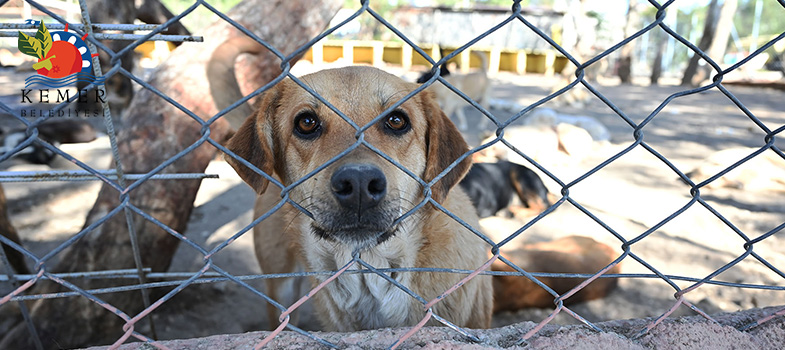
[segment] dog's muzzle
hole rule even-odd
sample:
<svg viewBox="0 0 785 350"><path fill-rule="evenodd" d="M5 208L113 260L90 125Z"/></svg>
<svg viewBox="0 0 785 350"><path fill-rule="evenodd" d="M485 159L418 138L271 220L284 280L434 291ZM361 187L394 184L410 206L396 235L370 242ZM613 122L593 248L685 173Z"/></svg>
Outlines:
<svg viewBox="0 0 785 350"><path fill-rule="evenodd" d="M387 192L387 181L383 172L375 166L367 164L347 164L342 166L335 172L331 178L331 187L333 194L340 205L346 210L357 213L359 220L369 210L377 206L384 198Z"/></svg>
<svg viewBox="0 0 785 350"><path fill-rule="evenodd" d="M387 180L385 175L376 165L351 163L340 166L333 174L330 179L331 192L337 203L334 207L326 209L320 219L316 219L312 226L315 234L326 239L335 240L354 245L367 247L375 245L387 239L394 233L395 229L392 225L399 209L393 208L384 200L387 194Z"/></svg>

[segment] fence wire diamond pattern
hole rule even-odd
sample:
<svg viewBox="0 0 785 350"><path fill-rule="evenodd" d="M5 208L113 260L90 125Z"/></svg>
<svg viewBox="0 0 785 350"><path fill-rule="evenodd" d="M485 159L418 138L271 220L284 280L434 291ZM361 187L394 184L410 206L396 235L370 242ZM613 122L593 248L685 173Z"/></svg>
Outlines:
<svg viewBox="0 0 785 350"><path fill-rule="evenodd" d="M124 335L110 347L116 348L132 337L162 349L166 347L136 330L139 322L184 289L193 284L232 281L280 310L280 324L255 347L262 348L284 329L292 330L325 346L336 348L336 344L290 324L290 314L297 309L311 296L343 274L376 274L422 304L423 318L390 347L397 348L430 320L435 320L464 336L467 341L482 342L471 330L459 327L434 312L432 307L466 282L480 274L511 275L528 277L553 296L555 309L533 329L519 337L524 341L532 337L558 314L564 312L596 331L603 329L563 305L565 300L598 278L659 278L673 288L675 301L672 306L638 333L643 336L683 304L712 321L711 317L689 300L689 293L707 283L725 287L785 290L780 286L733 283L713 280L720 274L747 259L755 259L785 279L785 273L754 251L754 246L785 228L784 223L757 237L749 237L700 195L704 187L763 152L774 152L785 160L785 155L775 144L778 134L785 129L785 125L771 130L722 84L724 76L738 69L785 37L782 33L731 67L723 69L710 57L664 22L666 12L674 10L674 0L662 3L648 1L657 11L652 23L585 62L580 61L530 21L522 12L520 1L513 1L507 18L437 61L383 17L365 0L352 16L319 35L288 55L280 51L205 1L196 1L188 9L117 52L113 51L94 38L88 37L89 43L111 56L111 65L103 76L123 75L175 106L201 126L201 138L145 174L124 174L122 162L116 161L114 173L91 167L40 138L37 127L50 117L44 116L31 121L21 116L9 106L0 103L0 108L27 127L27 139L0 156L0 162L7 160L31 145L38 145L74 163L84 170L81 177L93 177L114 189L121 204L43 256L37 256L4 236L0 241L35 261L35 275L14 275L2 250L0 256L6 267L5 275L17 288L0 299L0 306L17 301L25 318L28 329L38 348L43 348L24 301L71 297L86 298L122 319ZM485 264L473 270L410 268L376 268L356 254L337 271L275 275L257 275L235 276L215 264L212 257L288 203L310 216L307 210L288 196L291 190L358 147L367 147L417 181L425 190L426 198L396 220L396 224L430 203L471 231L486 243L492 256ZM207 9L256 41L280 59L282 72L277 78L206 120L122 67L121 57L199 7ZM357 142L297 182L285 185L227 149L211 137L211 126L230 111L267 90L283 79L292 80L335 112L356 130ZM318 42L359 16L371 16L431 64L436 74L419 88L401 99L366 125L357 125L351 119L290 72L292 62ZM164 169L206 143L236 159L268 180L281 191L281 202L215 248L208 250L163 223L129 201L137 189L153 180L172 181L207 178L207 174L166 174ZM561 197L547 209L503 240L495 242L429 197L430 187L462 160L494 144L502 144L511 149L561 187ZM438 75L441 64L461 54L486 37L503 28L521 25L538 36L577 67L574 79L565 87L524 108L504 121ZM429 183L423 180L364 139L364 132L390 112L431 84L443 84L478 110L495 125L496 137L466 153ZM581 84L629 126L634 140L624 149L567 184L505 138L505 129L528 113L574 88ZM720 91L765 134L763 147L704 181L696 183L673 163L646 142L645 130L671 102L679 98L712 89ZM637 38L657 29L663 31L706 61L714 69L712 84L671 94L641 121L637 123L584 78L586 70ZM691 199L680 208L632 239L628 239L571 196L570 189L635 149L643 149L658 159L688 186ZM611 264L594 274L578 276L585 280L568 292L560 295L541 282L538 277L576 277L572 275L528 272L501 255L499 249L517 237L525 235L528 229L565 203L575 207L617 239L623 252ZM703 278L667 275L635 253L635 245L695 205L705 208L743 240L743 253ZM137 275L140 283L108 288L85 290L68 281L81 274L57 274L50 271L51 259L116 215L126 215L137 267L131 270L82 273L93 278L108 278ZM153 273L142 265L132 216L138 216L157 226L203 256L203 267L195 273ZM316 274L323 276L322 282L288 307L248 284L248 280L307 276ZM392 272L441 272L465 275L460 282L433 300L427 300L391 277ZM140 290L146 308L135 315L128 314L102 299L102 295ZM633 259L650 270L650 274L605 274L624 259ZM36 284L46 279L67 288L64 293L26 294ZM107 114L105 121L115 159L120 159L112 117ZM488 267L496 260L506 263L517 272L488 272ZM39 3L31 0L29 5L61 23L66 21ZM40 176L50 176L52 180L78 180L76 175L41 171ZM153 302L148 290L162 287L175 287ZM775 315L746 324L740 330L747 330L770 320ZM3 181L27 181L24 177L7 174ZM58 105L55 112L68 107L76 98ZM692 283L686 288L679 288L678 281ZM152 282L148 280L162 278L170 280ZM776 315L785 315L784 307ZM90 85L85 90L102 87ZM101 70L96 58L94 66Z"/></svg>

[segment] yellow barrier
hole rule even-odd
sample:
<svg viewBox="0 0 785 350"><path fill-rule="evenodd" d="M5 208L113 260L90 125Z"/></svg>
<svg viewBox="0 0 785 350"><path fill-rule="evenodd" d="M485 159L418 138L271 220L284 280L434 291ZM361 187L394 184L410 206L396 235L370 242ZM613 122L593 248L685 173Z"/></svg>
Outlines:
<svg viewBox="0 0 785 350"><path fill-rule="evenodd" d="M329 40L315 44L302 58L317 64L334 62L340 59L350 63L367 64L380 67L386 64L400 65L405 69L409 69L413 66L429 66L428 61L407 45L397 42L341 40ZM492 75L501 71L520 73L536 73L552 75L561 71L568 63L567 59L553 50L512 50L497 48L482 48L471 51L484 53L488 59L488 72ZM466 73L472 68L479 68L481 63L480 58L465 51L450 60L460 67L460 71ZM439 46L425 44L420 47L435 59L439 59ZM444 48L445 55L452 53L456 48Z"/></svg>

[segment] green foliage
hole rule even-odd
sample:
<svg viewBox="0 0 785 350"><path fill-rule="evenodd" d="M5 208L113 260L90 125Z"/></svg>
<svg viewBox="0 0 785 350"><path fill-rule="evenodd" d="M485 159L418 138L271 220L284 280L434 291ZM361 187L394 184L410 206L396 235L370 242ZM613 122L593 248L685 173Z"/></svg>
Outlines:
<svg viewBox="0 0 785 350"><path fill-rule="evenodd" d="M481 5L490 6L511 7L514 2L513 0L433 0L432 2L433 6L443 6L454 7L461 6L465 4L469 6ZM372 7L385 6L387 5L396 7L408 4L412 2L408 0L371 0L370 4ZM522 0L521 5L525 7L528 6L552 6L554 0ZM344 0L344 8L358 8L360 5L360 0Z"/></svg>
<svg viewBox="0 0 785 350"><path fill-rule="evenodd" d="M459 6L468 3L469 6L481 5L490 6L498 6L508 8L512 6L514 0L467 0L469 1L461 0L437 0L433 2L437 5L450 6ZM531 6L543 6L548 7L553 5L554 0L522 0L520 4L524 7Z"/></svg>
<svg viewBox="0 0 785 350"><path fill-rule="evenodd" d="M18 37L18 49L24 54L36 57L42 59L47 55L52 46L52 39L51 35L42 21L41 24L34 38L20 31Z"/></svg>
<svg viewBox="0 0 785 350"><path fill-rule="evenodd" d="M193 33L199 33L202 29L218 19L216 15L202 6L198 6L195 10L184 17L180 21L187 29ZM196 2L193 0L160 0L173 14L178 14L192 6ZM209 0L208 2L210 5L223 12L228 11L243 0Z"/></svg>
<svg viewBox="0 0 785 350"><path fill-rule="evenodd" d="M52 37L45 25L43 21L42 21L40 26L35 36L41 43L41 48L43 52L43 56L46 56L52 47Z"/></svg>
<svg viewBox="0 0 785 350"><path fill-rule="evenodd" d="M779 34L785 31L785 21L781 20L785 17L785 9L777 3L769 1L762 1L762 10L760 26L760 34L771 35ZM735 17L737 28L741 36L745 36L749 33L751 33L752 23L754 21L755 1L746 0L741 3Z"/></svg>
<svg viewBox="0 0 785 350"><path fill-rule="evenodd" d="M384 34L390 31L378 21L367 13L362 13L356 20L360 23L361 31L362 32L344 37L340 39L367 40L395 40L398 38L383 38ZM376 0L370 2L369 7L381 16L388 19L391 17L394 10L400 7L397 1L393 0L388 0L380 1ZM356 10L360 8L361 4L360 0L344 0L344 8L349 9Z"/></svg>
<svg viewBox="0 0 785 350"><path fill-rule="evenodd" d="M44 57L41 41L40 41L34 37L31 37L20 31L19 30L18 43L18 48L23 54L36 57L40 59Z"/></svg>
<svg viewBox="0 0 785 350"><path fill-rule="evenodd" d="M782 20L785 18L785 9L778 3L774 1L761 1L762 9L760 22L759 35L764 36L778 35L785 32L785 21ZM733 20L740 38L749 37L752 33L753 24L755 19L755 12L756 0L741 0L738 7Z"/></svg>
<svg viewBox="0 0 785 350"><path fill-rule="evenodd" d="M164 5L171 10L175 8L185 8L190 6L194 4L195 0L160 0ZM222 11L227 10L234 6L242 0L211 0L208 1L210 5Z"/></svg>

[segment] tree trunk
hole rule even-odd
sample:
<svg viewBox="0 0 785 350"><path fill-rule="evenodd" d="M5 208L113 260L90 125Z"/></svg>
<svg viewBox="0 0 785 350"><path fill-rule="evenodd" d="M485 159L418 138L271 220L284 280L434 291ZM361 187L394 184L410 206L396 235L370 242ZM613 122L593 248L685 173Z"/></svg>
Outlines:
<svg viewBox="0 0 785 350"><path fill-rule="evenodd" d="M705 51L709 49L714 39L717 27L717 22L719 18L719 11L718 0L712 0L709 7L704 27L703 35L697 46L700 50ZM688 66L685 70L681 85L686 86L696 86L702 79L695 79L695 76L698 71L701 57L694 52L688 64Z"/></svg>
<svg viewBox="0 0 785 350"><path fill-rule="evenodd" d="M633 41L620 48L620 57L618 69L618 75L622 84L628 84L632 83L632 73L633 69L632 65L633 59L632 55L634 51L635 41ZM637 0L629 0L629 3L627 16L627 20L624 31L625 38L632 36L637 31L639 22L638 4Z"/></svg>
<svg viewBox="0 0 785 350"><path fill-rule="evenodd" d="M708 55L717 63L721 63L723 60L733 26L733 17L738 6L738 0L725 0L722 6L716 28L715 37L708 51Z"/></svg>
<svg viewBox="0 0 785 350"><path fill-rule="evenodd" d="M658 41L656 48L656 53L654 61L652 64L652 70L650 80L651 85L658 85L658 82L662 74L662 67L663 57L667 40L668 39L663 38Z"/></svg>
<svg viewBox="0 0 785 350"><path fill-rule="evenodd" d="M146 0L137 8L137 0L86 0L92 23L113 24L132 24L137 19L149 24L162 24L174 16L159 0ZM106 92L115 123L120 126L121 121L120 117L129 104L134 94L134 85L130 78L118 73L108 78L104 86ZM90 111L103 110L95 96L97 89L89 92L84 102L78 101L78 110ZM121 57L121 65L125 70L132 72L137 63L139 54L132 50ZM175 22L160 34L181 35L190 35L187 29L179 22ZM103 44L113 51L118 52L126 47L131 42L122 40L104 40ZM101 50L99 58L104 75L111 68L109 55ZM103 126L100 118L87 118L96 124L93 125L103 131ZM80 90L88 85L84 82L78 82L77 86ZM173 44L180 45L179 41Z"/></svg>
<svg viewBox="0 0 785 350"><path fill-rule="evenodd" d="M124 127L117 135L122 164L126 173L146 173L200 139L200 124L147 89L142 89L135 96L126 113ZM323 30L343 2L338 0L316 2L306 1L278 1L248 0L239 4L227 15L287 55ZM46 348L70 348L115 342L123 333L124 321L112 312L82 297L35 301L32 307L32 316ZM205 76L205 66L213 51L222 43L243 34L226 22L220 21L204 30L205 43L186 43L177 48L167 61L155 71L150 84L205 120L217 113L216 103L210 98L208 82ZM122 211L63 251L59 265L47 271L66 272L135 268L125 216ZM146 182L129 194L131 203L177 232L183 233L193 206L193 201L200 184L200 180L155 180ZM167 270L179 240L148 220L132 213L133 222L144 266L158 272ZM160 172L163 173L201 173L216 154L215 148L204 143ZM241 66L241 73L260 86L280 74L280 59L265 50L257 56L258 67ZM120 192L105 184L85 222L85 227L95 222L120 205ZM143 308L139 292L100 294L100 299L133 317ZM28 349L32 342L24 324L20 323L0 341L0 349ZM211 138L221 143L231 133L226 121L220 120L211 126ZM120 284L112 280L75 280L81 289L100 288ZM53 283L38 283L32 294L59 292L65 289Z"/></svg>
<svg viewBox="0 0 785 350"><path fill-rule="evenodd" d="M0 184L0 234L17 244L21 245L21 241L14 227L11 223L7 211L7 203L3 188ZM5 244L0 244L5 253L11 268L18 274L29 274L30 272L25 262L24 256L21 252L16 250ZM4 274L6 272L0 269L0 274Z"/></svg>

